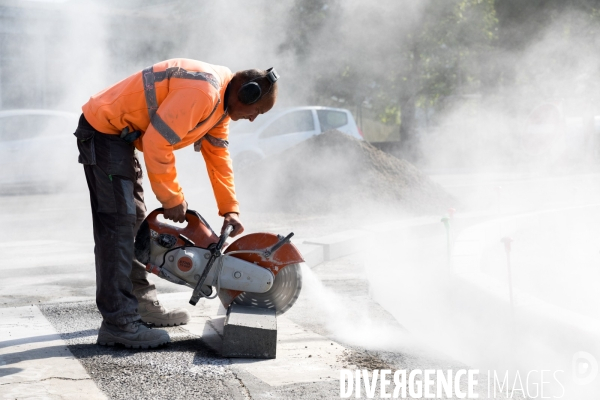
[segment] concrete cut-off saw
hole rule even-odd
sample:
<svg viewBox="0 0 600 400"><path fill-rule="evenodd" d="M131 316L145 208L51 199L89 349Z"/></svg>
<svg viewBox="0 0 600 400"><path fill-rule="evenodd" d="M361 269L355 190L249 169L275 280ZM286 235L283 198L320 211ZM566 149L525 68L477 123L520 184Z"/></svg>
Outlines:
<svg viewBox="0 0 600 400"><path fill-rule="evenodd" d="M200 298L214 299L217 295L226 310L232 303L237 304L272 309L278 314L282 314L292 307L299 295L302 284L300 263L304 262L299 250L290 242L293 232L285 237L269 233L252 233L241 237L227 246L226 241L233 229L229 225L219 238L199 213L188 209L186 216L187 225L183 228L158 220L158 216L163 214L164 209L160 208L150 213L140 227L135 240L135 256L138 261L146 266L146 270L162 278L174 283L187 286L193 289L189 304L196 305Z"/></svg>

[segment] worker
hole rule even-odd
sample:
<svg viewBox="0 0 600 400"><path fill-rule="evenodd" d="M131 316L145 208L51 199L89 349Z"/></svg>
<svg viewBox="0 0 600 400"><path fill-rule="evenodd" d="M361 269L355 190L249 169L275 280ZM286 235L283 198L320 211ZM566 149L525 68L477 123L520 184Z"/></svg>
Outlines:
<svg viewBox="0 0 600 400"><path fill-rule="evenodd" d="M172 326L187 323L191 317L186 309L167 310L158 302L155 286L149 282L145 267L134 258L134 237L146 213L142 185L142 170L134 149L144 152L145 165L152 190L164 208L164 217L175 222L184 222L188 205L177 179L174 151L192 144L204 158L220 216L224 218L222 232L228 224L233 226L232 237L242 233L244 229L239 217L239 207L235 192L232 164L228 150L229 120L247 119L251 121L272 108L277 98L277 73L273 70L246 70L232 73L228 68L188 59L171 59L153 65L92 96L84 106L75 135L90 194L95 250L96 282L96 302L103 319L98 336L98 345L111 345L117 343L136 348L155 347L171 341L166 331L149 326Z"/></svg>

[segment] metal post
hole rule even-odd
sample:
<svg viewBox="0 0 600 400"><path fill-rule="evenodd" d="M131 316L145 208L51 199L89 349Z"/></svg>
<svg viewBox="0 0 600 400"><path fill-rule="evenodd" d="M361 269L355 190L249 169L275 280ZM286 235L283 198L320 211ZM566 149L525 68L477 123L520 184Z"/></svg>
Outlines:
<svg viewBox="0 0 600 400"><path fill-rule="evenodd" d="M509 237L505 237L500 240L504 245L505 250L506 254L507 264L507 271L509 290L510 304L511 308L511 312L514 319L514 308L513 295L512 280L511 269L510 258L511 244L513 241L513 239Z"/></svg>
<svg viewBox="0 0 600 400"><path fill-rule="evenodd" d="M451 264L450 235L450 226L449 217L445 216L441 219L441 221L444 225L446 230L447 254L447 271L451 271Z"/></svg>
<svg viewBox="0 0 600 400"><path fill-rule="evenodd" d="M451 226L451 222L453 219L454 214L456 210L453 208L448 208L448 216L444 216L441 221L444 225L446 230L447 254L447 261L448 271L452 271L451 254L451 245L452 241Z"/></svg>

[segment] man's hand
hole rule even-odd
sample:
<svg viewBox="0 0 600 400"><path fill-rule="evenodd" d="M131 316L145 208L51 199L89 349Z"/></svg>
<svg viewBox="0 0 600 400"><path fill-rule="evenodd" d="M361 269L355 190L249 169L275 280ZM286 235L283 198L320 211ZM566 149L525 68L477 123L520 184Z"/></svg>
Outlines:
<svg viewBox="0 0 600 400"><path fill-rule="evenodd" d="M184 222L186 219L186 212L188 208L188 203L184 199L183 203L177 206L170 208L164 210L164 217L169 220L180 223Z"/></svg>
<svg viewBox="0 0 600 400"><path fill-rule="evenodd" d="M233 212L224 215L224 221L223 226L221 230L222 235L225 229L229 225L233 225L233 230L229 237L233 237L244 232L244 228L241 222L237 213Z"/></svg>

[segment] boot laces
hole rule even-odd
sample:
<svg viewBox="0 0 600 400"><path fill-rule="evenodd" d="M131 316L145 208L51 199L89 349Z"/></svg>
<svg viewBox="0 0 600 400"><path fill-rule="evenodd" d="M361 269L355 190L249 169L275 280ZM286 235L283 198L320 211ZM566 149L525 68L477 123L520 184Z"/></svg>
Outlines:
<svg viewBox="0 0 600 400"><path fill-rule="evenodd" d="M132 324L136 329L136 331L139 326L144 326L148 328L148 329L152 329L153 327L154 326L150 323L145 322L140 319L141 320L133 321Z"/></svg>

